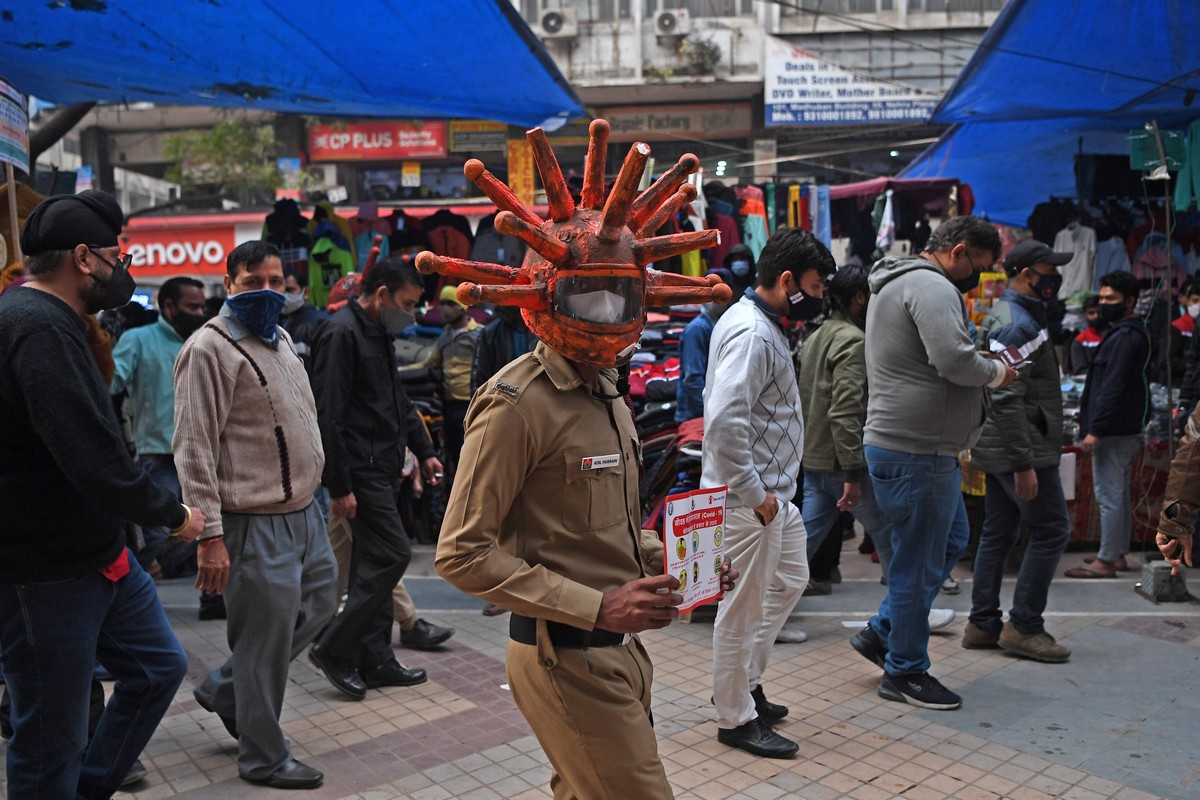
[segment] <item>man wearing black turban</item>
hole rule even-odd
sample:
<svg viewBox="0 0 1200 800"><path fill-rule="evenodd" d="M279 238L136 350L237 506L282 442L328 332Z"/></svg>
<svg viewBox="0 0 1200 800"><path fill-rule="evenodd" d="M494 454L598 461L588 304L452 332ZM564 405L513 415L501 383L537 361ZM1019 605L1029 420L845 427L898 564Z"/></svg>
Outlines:
<svg viewBox="0 0 1200 800"><path fill-rule="evenodd" d="M136 466L128 455L106 386L86 343L83 316L126 303L134 286L117 243L124 217L115 199L103 192L50 197L31 212L20 237L29 281L0 295L0 473L0 645L14 728L7 755L8 790L11 797L108 798L117 789L161 720L186 672L187 658L164 615L153 582L126 550L125 522L162 527L190 542L205 528L203 513L180 504ZM87 734L91 675L97 661L116 678L116 687L89 744Z"/></svg>

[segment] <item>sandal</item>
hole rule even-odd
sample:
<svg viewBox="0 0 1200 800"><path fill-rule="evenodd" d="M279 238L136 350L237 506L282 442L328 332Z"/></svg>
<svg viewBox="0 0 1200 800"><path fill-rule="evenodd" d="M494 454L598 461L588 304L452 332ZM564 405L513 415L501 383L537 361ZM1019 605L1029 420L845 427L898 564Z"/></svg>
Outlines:
<svg viewBox="0 0 1200 800"><path fill-rule="evenodd" d="M1133 568L1129 566L1127 562L1124 563L1116 562L1114 566L1117 572L1132 572ZM1082 560L1086 564L1094 564L1097 560L1097 556L1087 556Z"/></svg>
<svg viewBox="0 0 1200 800"><path fill-rule="evenodd" d="M1065 571L1064 575L1069 578L1084 579L1113 579L1117 577L1116 572L1104 572L1088 567L1076 567Z"/></svg>

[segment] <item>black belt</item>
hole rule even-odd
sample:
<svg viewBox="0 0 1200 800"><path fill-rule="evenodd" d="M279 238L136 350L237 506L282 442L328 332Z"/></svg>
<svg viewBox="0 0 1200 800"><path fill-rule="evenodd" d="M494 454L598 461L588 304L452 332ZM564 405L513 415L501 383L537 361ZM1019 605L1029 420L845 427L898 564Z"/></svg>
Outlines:
<svg viewBox="0 0 1200 800"><path fill-rule="evenodd" d="M556 647L585 649L589 648L622 645L626 640L626 635L599 629L589 631L562 623L547 621L546 625L551 641ZM510 613L509 638L520 643L532 645L537 644L537 619Z"/></svg>

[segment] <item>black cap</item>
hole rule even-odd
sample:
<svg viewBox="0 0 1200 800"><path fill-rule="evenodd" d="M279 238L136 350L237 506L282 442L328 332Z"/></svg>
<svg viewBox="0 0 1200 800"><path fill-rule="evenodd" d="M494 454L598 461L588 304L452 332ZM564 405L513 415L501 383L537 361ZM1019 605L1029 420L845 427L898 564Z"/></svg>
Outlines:
<svg viewBox="0 0 1200 800"><path fill-rule="evenodd" d="M1042 242L1030 239L1019 243L1013 247L1004 260L1004 267L1007 274L1011 276L1019 273L1022 269L1031 268L1037 264L1042 263L1059 266L1069 263L1073 257L1073 253L1056 252Z"/></svg>
<svg viewBox="0 0 1200 800"><path fill-rule="evenodd" d="M76 195L55 195L44 200L29 213L20 236L21 249L26 256L56 250L70 250L81 244L103 247L117 246L124 221L123 213L114 196L99 190L88 190Z"/></svg>

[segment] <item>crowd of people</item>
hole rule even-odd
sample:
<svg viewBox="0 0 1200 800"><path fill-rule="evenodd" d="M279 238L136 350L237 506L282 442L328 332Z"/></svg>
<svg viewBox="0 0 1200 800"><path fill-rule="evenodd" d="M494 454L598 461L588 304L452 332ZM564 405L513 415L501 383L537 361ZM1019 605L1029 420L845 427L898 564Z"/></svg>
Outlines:
<svg viewBox="0 0 1200 800"><path fill-rule="evenodd" d="M118 243L125 216L111 195L89 191L48 198L29 215L21 235L25 276L0 296L0 609L9 793L14 798L105 797L143 773L136 762L183 680L188 661L158 600L152 575L194 557L202 618L225 617L230 658L195 687L194 697L237 741L237 772L246 781L282 789L316 788L324 775L295 759L279 722L290 662L303 653L340 694L360 701L370 690L422 684L426 671L401 665L393 649L393 622L402 647L441 647L455 631L420 618L401 581L413 553L399 501L403 481L433 489L452 481L434 563L441 577L509 617L508 681L554 770L553 785L574 796L672 797L649 716L653 666L637 634L672 623L683 600L676 577L662 573L662 542L642 525L638 499L640 448L628 397L627 366L645 321L645 278L630 247L626 266L593 277L568 273L538 285L554 297L494 292L496 318L479 326L451 284L436 296L445 330L421 364L439 375L445 424L439 445L404 387L393 339L413 322L426 282L409 260L387 257L333 289L328 310L307 302L305 276L286 271L278 248L249 241L228 254L224 302L212 309L195 279L173 278L158 290L159 316L102 330L93 315L127 307L135 284ZM705 418L702 486L728 486L720 601L713 630L712 693L719 742L767 758L792 758L799 746L771 727L790 714L762 685L773 647L810 581L810 562L848 512L874 544L888 591L877 612L849 644L880 669L879 697L925 708L958 709L963 699L930 674L929 633L950 619L932 606L969 542L958 455L969 450L987 485L964 648L996 648L1043 663L1063 663L1071 651L1046 630L1042 613L1072 530L1058 468L1063 436L1060 357L1046 315L1068 256L1032 240L1015 246L1001 262L1009 284L976 331L962 294L1002 260L999 235L987 220L967 216L942 223L920 253L840 269L824 244L802 228L779 229L754 260L747 251L689 286L706 305L681 338L678 415ZM1104 275L1084 343L1089 364L1080 417L1082 448L1093 459L1101 523L1100 551L1066 575L1100 579L1130 568L1130 471L1149 407L1150 340L1137 310L1138 280L1121 270ZM1191 415L1172 469L1156 542L1174 569L1191 564L1191 531L1200 503L1200 417ZM1022 528L1029 534L1007 620L1000 602L1000 581ZM821 322L795 358L794 326ZM107 704L97 679L100 669L116 681Z"/></svg>

